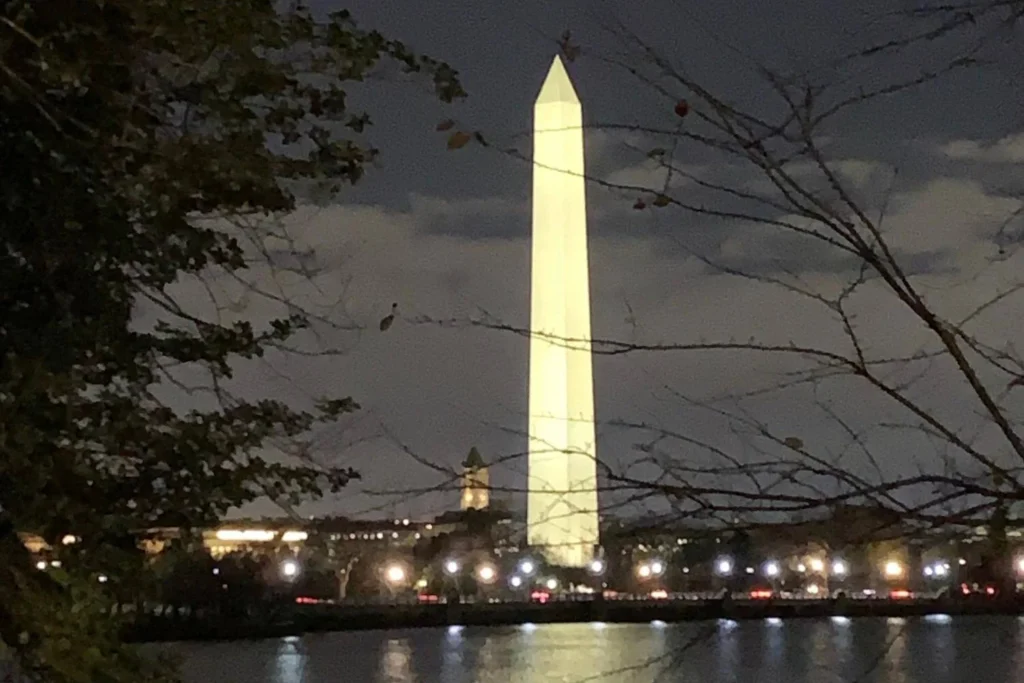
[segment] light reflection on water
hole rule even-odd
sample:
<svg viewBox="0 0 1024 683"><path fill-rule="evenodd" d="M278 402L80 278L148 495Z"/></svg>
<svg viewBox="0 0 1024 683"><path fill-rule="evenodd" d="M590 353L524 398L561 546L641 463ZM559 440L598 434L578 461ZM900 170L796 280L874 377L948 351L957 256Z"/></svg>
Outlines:
<svg viewBox="0 0 1024 683"><path fill-rule="evenodd" d="M184 683L620 683L690 683L783 681L791 683L858 680L864 683L1024 683L1024 618L952 617L942 615L919 619L854 619L730 621L684 624L572 624L482 628L473 627L322 634L268 641L177 645L172 648L184 657Z"/></svg>

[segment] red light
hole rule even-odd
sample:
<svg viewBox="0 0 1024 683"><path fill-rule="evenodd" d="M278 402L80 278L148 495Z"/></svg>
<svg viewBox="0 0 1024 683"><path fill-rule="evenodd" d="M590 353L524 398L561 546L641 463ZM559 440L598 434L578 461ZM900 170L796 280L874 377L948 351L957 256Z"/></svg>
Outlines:
<svg viewBox="0 0 1024 683"><path fill-rule="evenodd" d="M910 592L906 590L894 590L890 592L890 597L894 599L905 599L910 597Z"/></svg>
<svg viewBox="0 0 1024 683"><path fill-rule="evenodd" d="M419 594L418 598L420 602L424 602L435 603L439 601L439 596L432 594Z"/></svg>
<svg viewBox="0 0 1024 683"><path fill-rule="evenodd" d="M551 595L547 592L541 591L535 591L531 593L531 599L543 603L548 601Z"/></svg>
<svg viewBox="0 0 1024 683"><path fill-rule="evenodd" d="M772 597L772 590L754 590L750 592L750 597L753 599L767 599Z"/></svg>
<svg viewBox="0 0 1024 683"><path fill-rule="evenodd" d="M961 590L964 595L969 595L971 591L970 590L970 589L966 583L962 584L961 585Z"/></svg>
<svg viewBox="0 0 1024 683"><path fill-rule="evenodd" d="M996 591L994 587L992 586L986 586L985 590L986 594L990 595L994 595Z"/></svg>
<svg viewBox="0 0 1024 683"><path fill-rule="evenodd" d="M668 592L664 590L655 590L650 593L650 597L654 599L668 599Z"/></svg>

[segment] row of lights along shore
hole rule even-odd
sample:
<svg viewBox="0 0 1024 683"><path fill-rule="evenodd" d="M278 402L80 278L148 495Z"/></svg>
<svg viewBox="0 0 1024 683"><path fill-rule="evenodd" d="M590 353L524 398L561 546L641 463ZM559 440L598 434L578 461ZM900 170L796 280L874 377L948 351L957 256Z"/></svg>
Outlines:
<svg viewBox="0 0 1024 683"><path fill-rule="evenodd" d="M845 560L836 559L829 563L823 558L811 558L805 563L800 561L795 568L798 573L824 574L827 566L832 576L843 578L850 572ZM515 571L507 581L512 588L518 588L528 584L539 568L534 560L527 558L519 561ZM665 561L658 559L648 559L636 565L636 575L642 580L660 577L669 569ZM382 569L386 583L396 586L406 583L410 574L402 563L389 563ZM477 565L472 572L476 579L483 584L493 584L499 577L499 570L492 562L486 561ZM922 572L926 578L943 579L950 575L951 563L939 560L923 567ZM288 558L281 563L279 570L284 580L295 581L301 573L301 564L297 558ZM891 558L883 564L882 570L887 579L898 579L904 576L906 568L902 562ZM723 577L730 576L737 570L731 557L720 557L713 562L714 573ZM778 561L768 560L761 567L761 574L772 579L781 577L783 567ZM443 568L446 576L455 577L462 575L464 567L457 559L451 558L444 562ZM229 531L218 532L227 540L251 540L257 532ZM602 576L606 570L606 563L601 559L594 559L587 568L592 576ZM287 531L280 535L285 542L306 540L306 532ZM60 562L55 560L50 562L40 561L35 566L40 570L60 567ZM557 578L551 577L542 582L548 589L554 590L559 586ZM1024 556L1017 558L1015 563L1018 573L1024 575ZM64 546L79 542L77 537L69 535L61 539ZM746 574L756 574L755 567L745 567ZM963 567L967 560L960 558L957 563ZM682 573L689 573L689 567L682 567ZM99 581L105 582L108 577L102 576Z"/></svg>
<svg viewBox="0 0 1024 683"><path fill-rule="evenodd" d="M833 560L829 566L824 559L814 558L805 563L796 564L797 573L824 573L827 565L834 577L845 577L849 572L848 564L842 560ZM514 573L509 578L509 585L514 588L523 587L537 572L538 566L532 559L524 559L519 562ZM636 574L641 579L649 579L664 576L669 566L662 560L654 559L642 562L636 566ZM490 562L482 562L475 567L472 574L480 583L493 584L498 578L498 568ZM384 573L387 582L396 585L406 582L408 574L403 565L395 563L386 566ZM923 567L923 573L926 577L945 578L950 574L950 563L940 561ZM885 576L892 579L901 578L906 572L904 564L896 560L889 560L882 566ZM729 577L735 570L733 559L724 557L716 560L714 566L716 574ZM453 578L464 574L464 566L456 559L447 559L442 567L446 575ZM762 574L769 578L778 578L783 571L778 561L767 561L762 566ZM599 576L605 574L606 566L604 560L596 559L588 567L590 575ZM558 580L552 577L545 580L544 585L551 590L558 588ZM1024 557L1018 561L1018 570L1024 574ZM755 574L756 570L752 567L746 567L746 574ZM683 572L688 573L689 569L684 567Z"/></svg>

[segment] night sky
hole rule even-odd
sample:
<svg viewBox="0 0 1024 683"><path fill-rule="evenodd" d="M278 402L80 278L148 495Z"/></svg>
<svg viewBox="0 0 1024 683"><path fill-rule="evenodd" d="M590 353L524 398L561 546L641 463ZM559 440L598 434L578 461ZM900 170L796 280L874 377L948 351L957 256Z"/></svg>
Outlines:
<svg viewBox="0 0 1024 683"><path fill-rule="evenodd" d="M644 156L651 142L632 132L601 130L600 123L675 126L672 103L604 59L624 51L602 27L619 20L693 77L726 98L766 115L778 109L755 68L759 64L864 88L932 66L957 45L955 40L831 73L828 66L839 57L907 27L906 20L883 16L899 3L834 0L743 1L543 2L536 0L433 0L429 3L313 0L318 11L347 7L358 20L458 68L470 97L451 107L432 100L427 85L385 75L352 91L374 118L369 137L383 152L362 183L329 206L303 209L288 224L299 245L316 249L318 296L294 281L283 284L290 294L323 304L345 302L325 314L337 324L365 326L363 332L320 329L322 347L347 350L343 355L282 360L245 369L239 376L240 391L261 389L291 400L326 391L353 395L365 408L357 418L320 435L320 454L361 470L364 480L337 498L310 507L306 512L423 517L458 505L445 476L420 461L452 469L474 444L489 461L525 451L527 339L504 331L425 324L421 319L462 320L486 315L514 326L528 326L530 167L498 150L530 147L531 107L563 31L568 28L584 54L569 66L592 130L587 133L588 174L614 183L659 188L665 173ZM1014 248L997 264L993 234L1017 207L1024 177L1023 86L1012 81L1020 62L998 38L985 54L994 62L849 111L826 129L826 151L863 206L876 214L888 198L886 233L932 305L953 320L1020 276L1021 259ZM804 343L845 349L841 328L829 312L779 287L714 272L700 256L752 273L790 273L820 292L836 292L857 268L834 253L772 231L671 209L634 211L636 193L589 187L593 337L648 343L730 339ZM679 394L702 400L769 387L789 365L756 354L664 353L595 358L600 459L644 477L655 471L634 447L651 435L615 425L619 421L646 423L714 442L742 459L757 456L721 419L690 405ZM905 419L886 398L850 380L751 397L742 407L783 435L798 435L808 447L864 476L878 479L912 471L941 469L941 446L917 432L877 426ZM925 339L889 294L869 285L856 300L857 324L870 352L880 357L913 351ZM915 389L931 409L974 439L975 410L949 367L939 362L916 381ZM673 160L700 178L751 189L764 186L753 169L683 144ZM1013 297L974 321L973 331L995 347L1019 341L1022 304ZM435 124L448 117L494 141L496 149L448 150ZM815 403L827 404L858 430L866 427L878 468ZM513 458L491 475L497 487L523 488L526 459ZM711 462L698 449L663 440L657 456ZM672 195L704 201L701 189L674 182ZM395 301L401 318L386 334L376 329ZM379 496L368 492L448 488L422 495ZM250 301L257 315L279 309ZM507 493L513 507L523 507L522 493ZM989 430L980 430L979 444L993 443ZM660 509L650 500L631 509Z"/></svg>

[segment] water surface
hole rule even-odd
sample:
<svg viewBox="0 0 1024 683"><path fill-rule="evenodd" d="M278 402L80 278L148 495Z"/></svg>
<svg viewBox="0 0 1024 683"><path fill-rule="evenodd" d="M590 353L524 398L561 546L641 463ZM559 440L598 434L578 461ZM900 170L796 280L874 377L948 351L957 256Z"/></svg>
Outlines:
<svg viewBox="0 0 1024 683"><path fill-rule="evenodd" d="M659 622L638 625L592 624L527 625L514 627L430 629L319 634L265 641L175 645L170 648L182 657L185 683L653 683L657 681L688 683L826 683L831 682L890 683L1024 683L1024 619L1009 617L962 617L935 616L918 619L856 619L729 621L667 625Z"/></svg>

